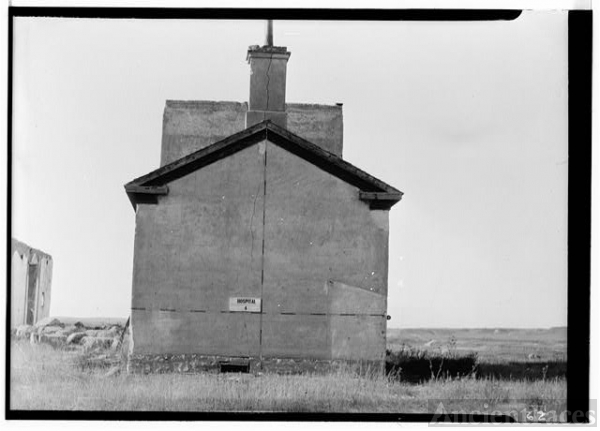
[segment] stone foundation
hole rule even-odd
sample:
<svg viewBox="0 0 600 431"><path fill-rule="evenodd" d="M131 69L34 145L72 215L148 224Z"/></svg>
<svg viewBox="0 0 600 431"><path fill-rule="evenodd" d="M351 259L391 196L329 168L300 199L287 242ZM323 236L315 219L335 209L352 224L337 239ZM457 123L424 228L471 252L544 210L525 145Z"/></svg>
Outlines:
<svg viewBox="0 0 600 431"><path fill-rule="evenodd" d="M353 361L281 358L263 358L261 362L260 358L250 357L246 358L238 357L216 356L207 356L196 354L149 354L145 355L130 355L126 369L130 373L140 374L161 373L176 373L189 374L207 372L220 373L222 364L239 365L249 365L248 372L254 374L261 372L266 372L282 374L299 374L308 373L323 374L343 369L361 374L370 373L383 373L385 369L383 361Z"/></svg>

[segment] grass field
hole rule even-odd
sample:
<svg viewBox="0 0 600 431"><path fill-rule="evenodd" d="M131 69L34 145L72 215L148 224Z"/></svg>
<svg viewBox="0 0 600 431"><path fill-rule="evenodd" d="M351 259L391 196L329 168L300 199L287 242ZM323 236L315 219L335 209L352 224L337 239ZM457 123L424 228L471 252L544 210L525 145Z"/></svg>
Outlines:
<svg viewBox="0 0 600 431"><path fill-rule="evenodd" d="M388 349L397 350L403 345L407 345L430 351L440 351L450 347L454 348L459 353L476 352L481 361L489 363L523 362L531 360L529 356L535 356L538 361L566 361L566 354L567 332L566 327L545 329L510 329L506 328L488 329L388 329L387 339Z"/></svg>
<svg viewBox="0 0 600 431"><path fill-rule="evenodd" d="M418 384L411 384L381 375L358 376L349 372L340 371L327 375L304 375L288 376L265 373L257 376L251 374L141 375L116 374L108 377L105 370L83 371L76 366L78 355L44 345L32 345L23 341L12 341L11 349L10 409L63 410L191 411L243 411L304 412L433 413L442 406L446 411L521 412L539 408L548 409L562 404L566 398L566 382L564 377L533 380L484 378L480 379L469 377L458 379L439 378ZM417 345L431 335L443 339L445 335L456 336L456 344L467 351L466 347L480 345L474 334L467 338L457 331L448 334L442 330L390 330L390 347L410 343ZM515 361L523 345L515 342L512 355L508 353L491 358L497 360ZM562 344L555 335L555 341L546 343L557 348L551 352L544 352L541 345L538 352L552 358ZM486 352L511 343L504 340L510 335L504 334L500 341L490 342ZM524 339L530 336L521 334Z"/></svg>
<svg viewBox="0 0 600 431"><path fill-rule="evenodd" d="M388 329L388 349L394 352L408 349L437 357L452 357L464 358L470 355L477 355L477 375L484 378L491 377L506 380L524 379L535 380L546 378L566 377L566 344L567 340L566 328L551 328L548 329Z"/></svg>

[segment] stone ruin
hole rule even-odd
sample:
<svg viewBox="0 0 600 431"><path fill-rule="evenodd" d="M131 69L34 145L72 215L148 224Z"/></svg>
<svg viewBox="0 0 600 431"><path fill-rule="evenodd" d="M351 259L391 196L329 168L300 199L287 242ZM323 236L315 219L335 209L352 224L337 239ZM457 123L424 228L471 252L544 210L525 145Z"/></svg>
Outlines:
<svg viewBox="0 0 600 431"><path fill-rule="evenodd" d="M128 357L132 348L132 341L129 318L125 324L117 323L101 323L94 325L89 323L86 325L80 321L72 323L62 321L57 318L45 318L33 325L20 325L11 331L12 340L25 340L32 344L45 344L61 350L71 352L81 359L78 363L82 368L94 369L99 368L109 370L107 374L114 374L126 370Z"/></svg>

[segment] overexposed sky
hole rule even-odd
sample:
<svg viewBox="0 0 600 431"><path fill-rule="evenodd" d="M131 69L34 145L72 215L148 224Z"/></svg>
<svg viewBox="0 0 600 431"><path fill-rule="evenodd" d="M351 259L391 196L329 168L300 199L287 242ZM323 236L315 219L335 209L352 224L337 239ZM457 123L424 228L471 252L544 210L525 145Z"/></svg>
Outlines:
<svg viewBox="0 0 600 431"><path fill-rule="evenodd" d="M567 11L526 11L512 22L275 22L275 44L286 46L293 53L288 64L287 101L305 103L344 103L344 158L406 193L390 213L389 312L391 327L540 327L566 325L567 109ZM127 316L130 308L135 219L122 184L159 167L163 108L166 99L246 101L249 93L249 66L245 61L247 46L263 43L263 21L152 20L98 20L43 18L16 18L14 27L12 236L54 256L51 314L78 316Z"/></svg>

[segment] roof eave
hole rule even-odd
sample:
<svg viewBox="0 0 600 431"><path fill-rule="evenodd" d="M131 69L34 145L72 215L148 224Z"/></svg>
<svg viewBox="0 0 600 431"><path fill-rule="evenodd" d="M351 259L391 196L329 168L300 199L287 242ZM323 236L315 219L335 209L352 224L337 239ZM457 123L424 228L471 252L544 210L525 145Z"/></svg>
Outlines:
<svg viewBox="0 0 600 431"><path fill-rule="evenodd" d="M299 149L303 149L318 156L318 159L312 161L315 165L319 165L318 160L338 168L340 170L348 173L353 176L362 180L362 187L358 187L364 191L368 191L394 193L402 193L397 189L373 176L344 160L336 154L330 152L315 144L308 141L273 123L269 122L266 125L267 129L276 133L275 138L270 141L276 143L276 136L279 135L287 141L294 144L293 146L287 146L280 140L278 144L293 153L297 153Z"/></svg>
<svg viewBox="0 0 600 431"><path fill-rule="evenodd" d="M167 185L157 186L142 186L135 184L129 183L124 186L127 194L132 205L135 211L138 203L144 203L157 204L159 195L160 196L168 195L169 189Z"/></svg>
<svg viewBox="0 0 600 431"><path fill-rule="evenodd" d="M402 199L403 193L398 191L399 192L369 192L359 191L359 199L369 203L370 209L379 209L388 210Z"/></svg>
<svg viewBox="0 0 600 431"><path fill-rule="evenodd" d="M388 209L401 199L402 192L356 167L338 156L308 141L269 121L266 120L157 169L126 184L125 189L135 210L137 203L158 203L158 196L168 194L167 183L261 141L267 140L306 160L329 173L357 187L361 192L368 193L360 199L370 202L370 207L374 209Z"/></svg>

